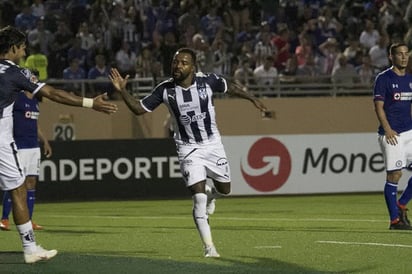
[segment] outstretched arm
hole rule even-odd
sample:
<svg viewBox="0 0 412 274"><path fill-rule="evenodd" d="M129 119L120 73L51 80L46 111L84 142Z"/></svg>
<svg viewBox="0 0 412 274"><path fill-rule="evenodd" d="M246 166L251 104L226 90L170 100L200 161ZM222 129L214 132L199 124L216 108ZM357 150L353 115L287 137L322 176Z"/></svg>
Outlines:
<svg viewBox="0 0 412 274"><path fill-rule="evenodd" d="M231 81L229 84L228 94L234 96L235 96L251 101L255 106L258 109L262 112L262 115L268 111L266 107L259 99L252 95L248 93L247 88L247 87L236 81Z"/></svg>
<svg viewBox="0 0 412 274"><path fill-rule="evenodd" d="M92 108L97 111L102 112L109 114L117 112L117 105L104 100L107 95L105 94L100 95L93 98L88 98L77 96L64 90L58 89L46 84L39 90L39 95L43 96L51 100L62 104L80 107Z"/></svg>
<svg viewBox="0 0 412 274"><path fill-rule="evenodd" d="M38 136L40 140L41 144L42 142L43 144L44 155L48 158L51 157L52 153L52 149L47 139L43 133L39 126L38 127Z"/></svg>
<svg viewBox="0 0 412 274"><path fill-rule="evenodd" d="M129 75L123 78L120 74L116 68L112 68L110 73L109 78L112 82L115 88L121 95L124 101L130 110L137 115L141 115L147 112L141 105L139 101L134 98L126 89L126 86Z"/></svg>

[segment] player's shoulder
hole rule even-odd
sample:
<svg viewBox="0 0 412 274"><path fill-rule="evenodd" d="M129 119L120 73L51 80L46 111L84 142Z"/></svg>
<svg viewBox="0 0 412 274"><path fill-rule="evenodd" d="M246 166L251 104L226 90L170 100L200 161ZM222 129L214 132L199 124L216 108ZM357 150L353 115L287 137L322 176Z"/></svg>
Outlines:
<svg viewBox="0 0 412 274"><path fill-rule="evenodd" d="M161 91L165 91L163 90L175 87L175 84L173 78L170 78L163 81L158 84L157 84L153 90L158 92Z"/></svg>

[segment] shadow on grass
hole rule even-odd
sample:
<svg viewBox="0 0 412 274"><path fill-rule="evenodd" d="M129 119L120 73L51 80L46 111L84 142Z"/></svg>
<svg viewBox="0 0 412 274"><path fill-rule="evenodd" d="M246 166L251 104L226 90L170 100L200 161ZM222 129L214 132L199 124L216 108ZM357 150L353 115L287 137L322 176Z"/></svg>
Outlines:
<svg viewBox="0 0 412 274"><path fill-rule="evenodd" d="M169 259L157 259L119 256L107 255L87 255L68 253L62 253L52 260L47 262L40 262L30 265L23 263L22 252L0 252L0 274L38 273L45 274L89 274L100 273L98 274L115 273L140 273L161 274L182 273L211 274L222 273L245 274L260 273L258 274L275 273L306 273L310 274L321 273L356 273L364 271L369 269L348 269L341 272L326 272L307 268L294 264L287 263L273 259L244 257L238 259L222 258L215 259L205 258L205 262L188 262L176 261ZM256 262L251 263L244 263L243 259L251 259Z"/></svg>

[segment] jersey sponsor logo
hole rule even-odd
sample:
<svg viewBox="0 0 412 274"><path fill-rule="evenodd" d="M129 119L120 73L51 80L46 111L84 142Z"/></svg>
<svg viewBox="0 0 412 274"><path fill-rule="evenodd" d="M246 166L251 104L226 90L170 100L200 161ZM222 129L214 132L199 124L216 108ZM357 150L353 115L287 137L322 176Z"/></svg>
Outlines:
<svg viewBox="0 0 412 274"><path fill-rule="evenodd" d="M412 99L412 93L410 92L397 92L393 94L393 99L397 101L411 101Z"/></svg>
<svg viewBox="0 0 412 274"><path fill-rule="evenodd" d="M181 115L179 119L183 126L184 125L188 125L192 122L196 122L205 119L207 114L205 113L207 112L205 112L198 114L194 115L191 117L188 115Z"/></svg>
<svg viewBox="0 0 412 274"><path fill-rule="evenodd" d="M219 166L223 166L228 164L228 162L226 158L221 158L217 160L216 165Z"/></svg>
<svg viewBox="0 0 412 274"><path fill-rule="evenodd" d="M26 111L25 114L25 118L30 119L37 120L39 116L39 112L31 111Z"/></svg>
<svg viewBox="0 0 412 274"><path fill-rule="evenodd" d="M241 162L241 173L247 184L256 190L263 192L270 192L278 189L285 184L291 172L291 156L285 145L276 139L266 137L258 140L251 146L246 157L242 157Z"/></svg>

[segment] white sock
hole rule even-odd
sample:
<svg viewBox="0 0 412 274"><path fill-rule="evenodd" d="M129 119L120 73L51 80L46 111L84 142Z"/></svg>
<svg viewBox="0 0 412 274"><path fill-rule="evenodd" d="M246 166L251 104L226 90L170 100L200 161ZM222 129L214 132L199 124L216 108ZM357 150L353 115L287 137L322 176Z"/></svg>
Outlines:
<svg viewBox="0 0 412 274"><path fill-rule="evenodd" d="M33 252L36 248L36 243L34 233L32 226L32 222L28 221L27 223L19 225L16 225L18 231L20 235L24 251Z"/></svg>
<svg viewBox="0 0 412 274"><path fill-rule="evenodd" d="M212 238L211 231L208 220L208 216L206 212L207 196L206 194L202 193L198 193L192 196L193 200L193 217L197 228L204 246L212 246L213 244Z"/></svg>

